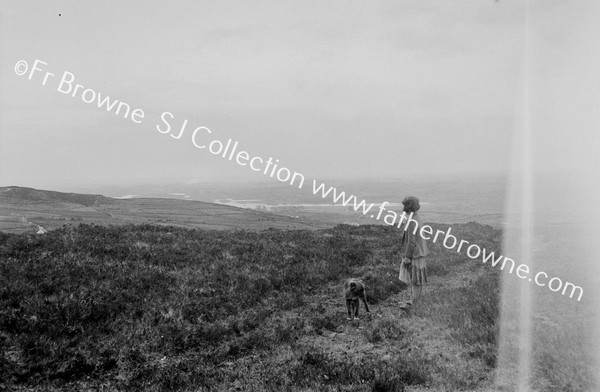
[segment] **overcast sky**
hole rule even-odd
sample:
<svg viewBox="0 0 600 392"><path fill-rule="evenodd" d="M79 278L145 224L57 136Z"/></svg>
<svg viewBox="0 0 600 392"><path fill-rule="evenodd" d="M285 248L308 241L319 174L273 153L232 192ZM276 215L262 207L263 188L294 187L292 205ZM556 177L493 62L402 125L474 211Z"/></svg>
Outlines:
<svg viewBox="0 0 600 392"><path fill-rule="evenodd" d="M312 178L385 178L450 173L506 172L509 168L518 110L524 90L534 99L527 110L536 118L536 169L552 170L586 163L543 158L565 150L563 133L578 125L588 130L598 122L597 78L590 81L599 59L587 49L598 41L590 31L598 19L597 7L587 6L593 2L533 1L528 24L524 1L243 1L119 1L8 1L0 4L0 185L18 185L58 189L71 185L230 180L265 181L266 177L193 146L189 132L199 126L209 127L213 133L202 141L232 139L252 155L279 160L281 165ZM56 91L64 70L74 74L76 83L145 111L141 125ZM25 59L31 67L35 59L43 60L54 75L43 87L41 71L29 79L14 72L15 62ZM188 133L178 140L156 130L164 111L174 113L173 128L188 118ZM598 143L598 134L572 138L571 152ZM578 102L561 116L555 113L567 102Z"/></svg>

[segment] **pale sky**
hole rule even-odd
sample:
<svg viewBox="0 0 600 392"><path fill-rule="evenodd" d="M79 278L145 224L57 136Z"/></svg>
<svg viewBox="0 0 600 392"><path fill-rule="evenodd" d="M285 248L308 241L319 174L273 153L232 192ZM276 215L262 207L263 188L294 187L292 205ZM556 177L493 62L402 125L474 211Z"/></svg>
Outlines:
<svg viewBox="0 0 600 392"><path fill-rule="evenodd" d="M583 103L597 102L597 80L588 79L599 72L585 68L598 63L597 56L584 54L598 41L589 31L598 19L587 2L533 1L528 25L523 1L227 1L88 1L7 1L0 4L0 186L17 185L52 189L89 184L155 183L226 180L265 181L268 177L192 146L191 130L202 125L213 130L203 141L232 139L251 155L279 159L281 165L312 178L376 178L508 171L519 98L525 84L535 100L529 107L543 133L534 141L539 158L537 168L556 170L565 165L544 157L565 148L554 136L566 131L583 112L592 116L580 121L596 122L599 116ZM74 74L76 83L145 111L145 117L140 125L56 90L64 71ZM164 111L174 113L173 128L188 118L188 133L178 140L156 130ZM25 60L31 68L36 58L48 64L30 80L15 73L16 61ZM597 134L574 138L576 149L598 142ZM553 117L563 102L583 102L561 116ZM46 70L55 74L44 87L41 81ZM528 64L528 76L523 77L523 64ZM526 25L531 38L526 48Z"/></svg>

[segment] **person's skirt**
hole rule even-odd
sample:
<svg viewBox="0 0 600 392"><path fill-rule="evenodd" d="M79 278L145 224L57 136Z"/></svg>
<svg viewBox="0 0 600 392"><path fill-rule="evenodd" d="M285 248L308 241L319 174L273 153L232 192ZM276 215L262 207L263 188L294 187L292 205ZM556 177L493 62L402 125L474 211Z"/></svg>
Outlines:
<svg viewBox="0 0 600 392"><path fill-rule="evenodd" d="M426 264L425 257L420 257L412 259L411 270L411 280L414 285L422 285L427 283L427 269Z"/></svg>

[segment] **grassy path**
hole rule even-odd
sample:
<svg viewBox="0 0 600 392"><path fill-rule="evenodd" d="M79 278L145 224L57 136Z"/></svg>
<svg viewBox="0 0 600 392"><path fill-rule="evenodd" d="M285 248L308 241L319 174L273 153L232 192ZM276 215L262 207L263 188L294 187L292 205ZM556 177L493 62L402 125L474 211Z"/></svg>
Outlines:
<svg viewBox="0 0 600 392"><path fill-rule="evenodd" d="M492 391L493 365L485 361L491 354L488 346L470 342L474 336L484 332L467 312L475 306L470 302L471 297L489 297L487 292L479 292L474 283L490 275L490 267L466 259L454 260L439 276L431 273L419 307L410 317L398 307L408 299L408 289L403 290L371 305L371 318L366 317L362 306L360 321L347 321L345 304L341 294L341 284L331 284L323 287L311 297L305 298L306 305L300 308L278 313L271 320L300 320L301 330L292 344L284 343L268 352L239 359L236 363L253 375L296 374L299 368L315 381L311 385L296 384L287 377L276 377L287 386L266 388L260 379L249 380L245 375L229 386L230 390L369 391L375 390L390 391L402 390L400 384L406 385L405 391L452 391L457 390ZM359 374L370 374L374 372L381 381L378 390L372 381L363 381ZM398 278L390 273L386 276L377 276L378 281Z"/></svg>
<svg viewBox="0 0 600 392"><path fill-rule="evenodd" d="M371 306L371 319L364 317L358 322L345 321L335 332L320 335L316 334L305 335L302 339L302 344L321 349L334 358L344 359L351 355L360 361L369 362L378 359L384 362L394 363L394 356L411 358L420 363L424 357L428 363L435 363L436 372L428 374L432 388L418 386L406 388L408 391L435 390L447 390L444 386L449 375L460 373L472 378L472 373L479 373L479 379L465 379L465 384L482 384L482 390L486 390L488 384L493 375L488 372L480 359L466 356L465 347L452 336L452 330L443 322L445 318L438 316L461 311L452 307L451 301L444 300L445 294L458 288L465 287L484 273L484 269L474 269L474 262L467 261L454 267L447 276L430 276L429 283L424 289L421 307L415 310L412 316L407 316L405 312L398 307L409 299L409 288L377 304ZM339 287L330 287L321 299L327 309L341 319L345 319L345 310L339 297ZM430 367L425 363L421 364L426 368Z"/></svg>

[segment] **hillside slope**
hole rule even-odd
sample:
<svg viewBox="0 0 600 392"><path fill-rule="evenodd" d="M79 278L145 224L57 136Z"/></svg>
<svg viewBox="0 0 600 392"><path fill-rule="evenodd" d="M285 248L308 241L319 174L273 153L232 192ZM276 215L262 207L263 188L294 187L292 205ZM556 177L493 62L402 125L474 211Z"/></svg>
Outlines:
<svg viewBox="0 0 600 392"><path fill-rule="evenodd" d="M94 225L82 225L50 231L46 236L0 234L0 342L3 354L0 358L0 387L18 387L28 391L74 391L104 389L118 391L321 391L484 390L489 388L495 365L499 284L497 271L435 244L429 259L430 282L425 291L422 308L409 319L398 310L399 301L406 298L405 286L397 281L399 231L389 226L339 226L329 230L208 231L150 225L105 227ZM348 277L359 276L370 270L376 278L367 291L373 318L347 322L340 284ZM493 250L499 246L500 230L472 223L453 226L455 234Z"/></svg>
<svg viewBox="0 0 600 392"><path fill-rule="evenodd" d="M40 226L47 230L67 225L76 225L80 223L91 223L103 225L146 224L168 225L191 228L234 229L261 230L270 228L283 229L313 229L330 227L330 224L312 220L293 218L293 217L205 202L170 199L116 199L98 195L66 193L13 186L0 188L0 231L17 233L35 231Z"/></svg>

